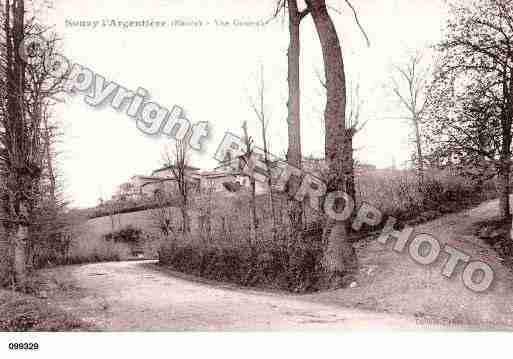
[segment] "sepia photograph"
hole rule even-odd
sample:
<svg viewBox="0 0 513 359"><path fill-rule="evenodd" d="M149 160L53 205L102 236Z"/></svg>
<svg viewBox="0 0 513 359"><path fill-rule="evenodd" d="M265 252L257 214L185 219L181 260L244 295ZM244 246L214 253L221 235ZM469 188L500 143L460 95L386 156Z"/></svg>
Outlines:
<svg viewBox="0 0 513 359"><path fill-rule="evenodd" d="M484 349L508 342L513 325L513 173L513 1L503 0L0 0L0 346L7 357L22 352L55 357L113 355L132 357L159 355L170 347L174 356L272 357L336 355L381 356L395 347L406 347L408 357L429 354L420 348L429 343L455 355L494 355Z"/></svg>

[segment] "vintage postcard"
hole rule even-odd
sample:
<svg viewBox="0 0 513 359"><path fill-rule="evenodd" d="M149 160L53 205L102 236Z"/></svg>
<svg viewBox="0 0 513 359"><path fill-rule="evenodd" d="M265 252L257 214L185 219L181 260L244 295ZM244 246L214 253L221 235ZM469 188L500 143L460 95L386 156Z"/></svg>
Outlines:
<svg viewBox="0 0 513 359"><path fill-rule="evenodd" d="M87 333L152 333L146 340L163 344L175 332L310 332L451 333L510 331L513 327L513 242L512 238L513 4L510 0L151 0L0 0L0 332L7 332L5 353L46 351L50 356L49 341L71 332L82 335L74 338L87 351ZM134 345L141 336L129 336L122 345Z"/></svg>

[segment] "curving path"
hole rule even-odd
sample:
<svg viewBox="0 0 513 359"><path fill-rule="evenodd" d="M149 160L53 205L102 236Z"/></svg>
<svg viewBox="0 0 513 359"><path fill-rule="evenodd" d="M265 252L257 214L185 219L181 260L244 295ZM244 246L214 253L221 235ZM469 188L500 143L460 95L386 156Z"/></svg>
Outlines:
<svg viewBox="0 0 513 359"><path fill-rule="evenodd" d="M155 262L127 262L105 263L63 267L43 271L43 275L71 291L76 295L51 296L60 306L94 325L101 330L123 331L138 330L169 330L173 331L190 330L292 330L317 329L382 329L386 328L407 329L417 328L414 318L409 318L360 310L348 309L303 301L296 296L283 294L265 293L219 285L213 285L179 278L159 269Z"/></svg>

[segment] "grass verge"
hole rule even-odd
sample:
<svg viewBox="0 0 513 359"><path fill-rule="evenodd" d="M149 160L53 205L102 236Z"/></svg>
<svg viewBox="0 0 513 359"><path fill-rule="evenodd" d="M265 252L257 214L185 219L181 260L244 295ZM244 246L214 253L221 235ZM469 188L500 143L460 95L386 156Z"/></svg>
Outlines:
<svg viewBox="0 0 513 359"><path fill-rule="evenodd" d="M40 332L83 331L92 330L91 326L83 321L78 319L56 307L47 301L33 296L17 292L0 289L0 331L7 332Z"/></svg>

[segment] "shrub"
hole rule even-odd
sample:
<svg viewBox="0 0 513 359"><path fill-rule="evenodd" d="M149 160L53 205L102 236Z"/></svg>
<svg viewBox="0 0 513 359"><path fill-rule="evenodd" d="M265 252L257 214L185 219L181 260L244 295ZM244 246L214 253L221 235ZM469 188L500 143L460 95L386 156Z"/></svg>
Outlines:
<svg viewBox="0 0 513 359"><path fill-rule="evenodd" d="M488 182L482 183L449 170L432 170L426 171L424 179L420 187L416 175L413 171L380 170L357 177L357 184L358 192L357 203L366 202L378 207L385 215L394 217L403 221L422 220L425 212L438 211L439 215L461 209L469 205L491 198L495 195L495 190Z"/></svg>
<svg viewBox="0 0 513 359"><path fill-rule="evenodd" d="M69 252L72 240L71 234L67 231L63 231L59 232L51 233L44 236L40 236L35 240L31 242L31 261L34 268L41 268L51 263L62 263L69 254Z"/></svg>
<svg viewBox="0 0 513 359"><path fill-rule="evenodd" d="M115 243L138 244L141 240L142 234L142 230L129 225L119 230L108 233L104 236L106 241L112 241Z"/></svg>
<svg viewBox="0 0 513 359"><path fill-rule="evenodd" d="M0 290L0 331L13 331L17 332L36 331L48 331L52 332L61 331L82 331L94 329L91 325L51 305L45 301L31 296L15 292Z"/></svg>
<svg viewBox="0 0 513 359"><path fill-rule="evenodd" d="M145 214L151 223L159 224L154 228L144 227L145 231L130 225L112 232L111 221L87 221L82 219L73 225L69 237L67 232L61 231L49 237L49 241L36 241L34 260L38 265L122 260L133 257L134 253L144 252L146 256L159 256L161 262L178 271L216 280L222 280L243 285L269 287L304 292L322 288L320 259L322 254L321 238L323 226L323 214L305 205L306 240L300 245L289 245L291 236L287 198L284 194L274 193L274 211L272 211L268 194L261 194L256 197L259 229L257 234L252 233L250 193L243 190L231 196L217 193L191 198L192 234L187 238L173 229L182 226L178 209L144 201L135 206L120 209L119 213L151 208ZM384 217L393 216L401 222L411 224L433 219L445 213L457 210L476 202L491 198L496 191L490 180L479 183L448 170L442 171L428 169L423 184L419 187L415 172L407 170L375 170L356 173L356 209L364 202L380 209ZM352 241L364 238L366 232L378 229L374 226L365 225L357 236L353 233ZM277 227L273 233L273 212ZM113 213L106 211L95 215L105 215ZM147 223L135 222L142 227ZM122 223L135 223L130 219Z"/></svg>
<svg viewBox="0 0 513 359"><path fill-rule="evenodd" d="M133 244L113 239L118 237L118 231L110 232L105 235L101 235L87 224L76 225L72 238L67 255L57 262L51 262L54 264L77 264L103 262L117 261L124 260L131 257ZM107 235L110 239L108 240L105 238Z"/></svg>
<svg viewBox="0 0 513 359"><path fill-rule="evenodd" d="M177 271L210 279L235 283L240 285L281 289L296 292L309 292L329 287L328 274L323 272L321 261L323 253L322 240L323 214L305 205L305 221L307 228L303 234L305 239L299 243L291 236L287 199L283 194L274 195L277 230L274 234L271 227L273 223L268 195L257 196L257 213L259 221L259 230L255 235L251 229L251 209L249 205L250 198L247 192L242 191L235 196L211 196L203 205L209 209L201 213L203 219L190 235L168 236L166 242L159 248L159 262ZM363 201L375 206L384 214L383 218L393 216L402 222L412 224L432 220L447 212L454 211L487 198L494 191L487 187L482 196L476 196L476 189L480 185L451 171L427 171L423 182L420 186L415 171L389 170L377 170L359 174L357 178L357 188L356 209ZM353 233L352 241L365 237L363 233L376 230L376 226L364 226L358 236ZM352 280L348 274L343 284Z"/></svg>
<svg viewBox="0 0 513 359"><path fill-rule="evenodd" d="M208 243L180 238L163 244L159 251L159 263L177 271L202 277L208 279L233 283L244 286L248 286L281 289L296 292L309 292L320 289L321 268L319 264L322 253L320 246L314 244L320 241L312 241L303 245L290 250L280 240L274 244L268 243L264 246L251 246L246 243L219 246L214 243Z"/></svg>

